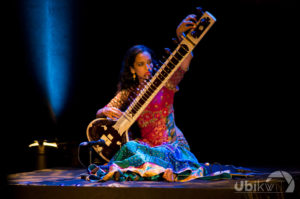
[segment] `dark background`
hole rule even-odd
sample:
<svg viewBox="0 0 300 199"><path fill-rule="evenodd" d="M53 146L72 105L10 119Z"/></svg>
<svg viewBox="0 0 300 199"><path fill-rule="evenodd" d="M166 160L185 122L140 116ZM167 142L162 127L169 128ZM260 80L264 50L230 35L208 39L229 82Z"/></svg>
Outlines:
<svg viewBox="0 0 300 199"><path fill-rule="evenodd" d="M196 6L201 6L214 15L218 20L194 51L194 58L175 98L175 117L177 126L182 130L199 162L219 162L225 164L265 166L297 166L296 156L299 128L296 128L296 117L299 113L296 108L296 94L299 90L296 86L296 52L298 46L296 42L296 7L292 1L244 0L227 2L208 0L198 1L186 0L182 2L169 0L165 1L132 2L126 1L82 1L76 0L71 3L72 11L72 64L67 102L61 114L54 118L49 108L49 102L31 66L27 49L28 44L24 35L24 18L20 2L16 1L9 4L4 18L7 25L4 30L5 55L2 78L4 89L3 117L5 118L2 133L2 154L4 154L3 165L7 165L6 169L8 173L35 169L35 152L27 147L34 139L45 139L58 142L61 147L55 152L49 152L48 166L79 166L77 159L77 147L79 143L86 140L85 130L89 122L95 118L96 111L106 105L115 94L121 62L126 50L134 44L145 44L158 53L165 47L170 47L171 38L175 36L176 27L185 16L194 12Z"/></svg>

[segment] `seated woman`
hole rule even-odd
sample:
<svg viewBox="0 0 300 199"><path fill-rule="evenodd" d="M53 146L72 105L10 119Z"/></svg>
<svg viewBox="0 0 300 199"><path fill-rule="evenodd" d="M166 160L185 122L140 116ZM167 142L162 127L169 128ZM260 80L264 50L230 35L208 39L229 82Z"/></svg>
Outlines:
<svg viewBox="0 0 300 199"><path fill-rule="evenodd" d="M123 145L120 150L116 153L107 165L98 166L93 164L89 166L90 179L105 181L112 179L119 180L155 180L178 181L186 181L207 176L211 172L208 165L200 164L191 151L187 141L182 133L175 123L173 103L175 94L178 90L178 85L184 76L189 67L191 61L194 56L190 52L179 67L137 119L137 123L140 131L140 137L130 141ZM155 72L154 68L155 62L153 52L147 47L143 45L136 45L128 50L124 59L117 94L106 106L98 110L97 117L107 117L115 120L121 117L123 113L132 102L131 98L132 94L136 95L138 90L142 89L145 81L152 77ZM191 14L186 17L178 26L176 32L179 41L183 33L195 27L196 16ZM223 174L222 178L230 178L230 175Z"/></svg>

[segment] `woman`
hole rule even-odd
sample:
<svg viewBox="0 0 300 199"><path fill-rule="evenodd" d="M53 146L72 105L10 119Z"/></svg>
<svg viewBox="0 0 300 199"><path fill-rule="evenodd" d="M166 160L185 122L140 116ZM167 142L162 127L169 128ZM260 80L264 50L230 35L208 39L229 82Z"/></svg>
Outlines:
<svg viewBox="0 0 300 199"><path fill-rule="evenodd" d="M120 149L106 166L102 166L90 165L89 169L90 173L90 179L100 180L104 181L112 179L119 180L157 180L178 181L187 181L207 175L207 166L199 163L194 155L190 152L190 148L183 134L177 127L175 123L173 105L174 95L178 90L178 85L185 73L188 69L193 56L191 52L183 61L181 65L164 86L158 93L137 119L137 123L140 129L141 137L128 142L124 145ZM154 56L151 50L145 46L141 45L137 45L129 49L125 57L118 86L119 90L114 98L103 108L97 111L97 117L108 117L112 119L118 119L123 113L131 102L131 98L142 88L144 84L155 72L154 68L155 64ZM176 32L179 41L183 33L195 27L196 15L188 15L178 26Z"/></svg>

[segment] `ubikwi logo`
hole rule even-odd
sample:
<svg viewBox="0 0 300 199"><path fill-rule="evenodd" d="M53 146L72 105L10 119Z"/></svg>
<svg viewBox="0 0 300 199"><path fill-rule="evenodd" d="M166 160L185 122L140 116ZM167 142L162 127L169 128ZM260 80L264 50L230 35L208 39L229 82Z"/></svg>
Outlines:
<svg viewBox="0 0 300 199"><path fill-rule="evenodd" d="M272 173L271 173L266 180L262 181L258 180L252 181L240 181L235 183L234 188L237 192L247 192L266 193L280 193L284 192L287 193L293 193L295 188L295 183L292 177L288 172L282 171L276 171ZM276 179L280 178L282 180L280 181L272 181L272 179Z"/></svg>

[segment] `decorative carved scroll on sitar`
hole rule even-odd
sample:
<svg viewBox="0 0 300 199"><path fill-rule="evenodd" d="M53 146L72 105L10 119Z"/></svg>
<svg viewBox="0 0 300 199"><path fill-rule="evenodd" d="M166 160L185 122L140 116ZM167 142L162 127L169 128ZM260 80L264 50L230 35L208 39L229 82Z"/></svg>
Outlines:
<svg viewBox="0 0 300 199"><path fill-rule="evenodd" d="M105 140L105 145L101 146L96 145L92 147L104 160L109 161L124 143L128 142L128 130L147 106L160 90L172 76L173 74L178 68L186 57L196 46L215 22L216 20L213 15L206 11L200 16L198 16L198 20L196 24L196 28L189 31L186 35L182 37L182 40L177 47L170 55L151 79L139 93L121 117L116 121L106 118L99 118L92 121L89 124L86 131L87 137L89 141L93 141L101 139Z"/></svg>

